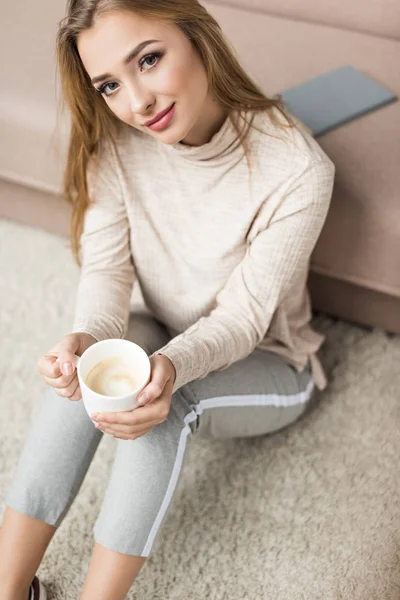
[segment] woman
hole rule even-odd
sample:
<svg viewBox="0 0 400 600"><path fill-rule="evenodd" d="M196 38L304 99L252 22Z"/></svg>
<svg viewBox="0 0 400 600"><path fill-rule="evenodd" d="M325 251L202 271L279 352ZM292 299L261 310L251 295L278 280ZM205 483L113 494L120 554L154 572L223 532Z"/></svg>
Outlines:
<svg viewBox="0 0 400 600"><path fill-rule="evenodd" d="M150 551L168 509L181 472L187 437L193 434L221 438L262 435L286 427L304 413L316 388L324 389L327 381L316 354L324 338L310 327L311 311L306 283L309 260L327 215L335 168L316 142L288 118L277 100L267 99L243 70L213 17L195 0L71 0L56 41L63 92L73 119L65 178L65 194L72 206L72 248L82 268L72 331L37 362L39 370L50 389L29 433L9 494L0 540L0 572L3 600L44 599L45 591L35 575L46 549L78 491L104 431L118 439L112 474L94 532L96 544L80 600L124 599ZM110 337L126 337L141 345L151 356L152 377L142 394L144 405L128 413L95 415L95 427L81 404L74 358L95 342ZM133 282L139 283L148 312L129 310Z"/></svg>

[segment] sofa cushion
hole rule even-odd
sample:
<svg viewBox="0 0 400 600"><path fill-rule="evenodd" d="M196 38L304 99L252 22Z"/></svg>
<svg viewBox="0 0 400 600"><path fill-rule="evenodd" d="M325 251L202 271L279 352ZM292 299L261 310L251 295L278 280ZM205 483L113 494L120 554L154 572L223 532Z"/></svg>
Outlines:
<svg viewBox="0 0 400 600"><path fill-rule="evenodd" d="M0 96L0 177L9 180L43 190L56 193L60 191L69 127L69 115L60 116L57 129L57 102L60 98L59 82L56 76L55 53L55 43L58 24L65 12L65 0L53 0L49 2L33 2L23 0L18 2L8 2L7 7L1 11L0 28L0 46L2 58L0 62L0 80L2 84Z"/></svg>
<svg viewBox="0 0 400 600"><path fill-rule="evenodd" d="M389 37L400 40L400 0L377 0L373 1L355 0L348 2L333 0L301 0L212 0L212 3L238 7L244 9L308 22L321 23L345 29L370 33L380 36Z"/></svg>
<svg viewBox="0 0 400 600"><path fill-rule="evenodd" d="M320 137L318 141L336 165L336 181L329 215L312 257L311 269L317 272L394 295L400 296L400 271L398 267L400 251L400 205L399 198L400 132L400 102L395 103L368 114ZM263 14L258 15L237 9L204 2L204 6L215 16L238 53L242 63L266 94L271 95L335 68L348 64L357 67L400 95L400 42L388 39L312 24L281 19Z"/></svg>

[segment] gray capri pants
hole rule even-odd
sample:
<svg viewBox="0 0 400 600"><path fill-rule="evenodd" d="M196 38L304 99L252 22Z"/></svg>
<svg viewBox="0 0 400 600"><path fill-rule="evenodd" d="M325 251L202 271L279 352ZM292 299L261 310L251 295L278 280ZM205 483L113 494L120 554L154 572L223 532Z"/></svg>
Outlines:
<svg viewBox="0 0 400 600"><path fill-rule="evenodd" d="M164 520L180 478L187 442L193 434L208 438L221 439L264 435L280 429L295 421L306 410L315 389L310 364L300 373L277 354L256 349L248 357L234 363L224 370L212 372L203 379L189 382L174 393L169 414L166 420L136 440L116 440L116 451L112 469L102 506L94 527L94 539L101 545L119 553L147 557ZM57 527L61 524L80 488L99 443L104 434L95 428L81 401L74 401L58 396L52 388L48 388L41 406L35 415L6 498L6 504L17 511ZM140 345L149 355L166 344L171 338L166 328L149 314L138 311L131 314L128 331L125 337Z"/></svg>

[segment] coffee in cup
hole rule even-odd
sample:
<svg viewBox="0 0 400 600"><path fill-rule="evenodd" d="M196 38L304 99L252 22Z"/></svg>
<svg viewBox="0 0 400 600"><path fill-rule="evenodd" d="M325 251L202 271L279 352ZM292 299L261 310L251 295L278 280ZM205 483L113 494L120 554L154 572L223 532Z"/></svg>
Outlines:
<svg viewBox="0 0 400 600"><path fill-rule="evenodd" d="M93 391L104 396L114 397L117 396L124 396L134 391L140 385L133 374L133 366L126 361L123 356L114 356L103 359L91 368L85 380L86 385Z"/></svg>

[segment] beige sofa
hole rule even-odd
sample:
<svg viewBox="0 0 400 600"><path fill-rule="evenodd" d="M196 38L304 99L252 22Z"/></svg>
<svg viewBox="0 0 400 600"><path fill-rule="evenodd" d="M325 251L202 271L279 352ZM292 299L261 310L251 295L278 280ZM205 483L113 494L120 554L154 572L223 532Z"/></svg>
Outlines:
<svg viewBox="0 0 400 600"><path fill-rule="evenodd" d="M400 333L400 103L396 102L322 136L318 141L336 164L336 181L330 212L311 260L309 284L314 308L359 323L378 327ZM396 0L333 2L329 0L216 0L203 3L218 20L246 68L267 94L272 95L286 88L343 65L353 65L381 82L400 95L400 2ZM61 179L68 129L68 117L64 117L55 135L58 83L55 77L54 43L57 24L64 14L64 1L52 0L52 2L7 4L2 10L0 29L6 60L1 61L0 77L3 84L0 105L0 215L52 231L67 233L69 210L60 198Z"/></svg>

